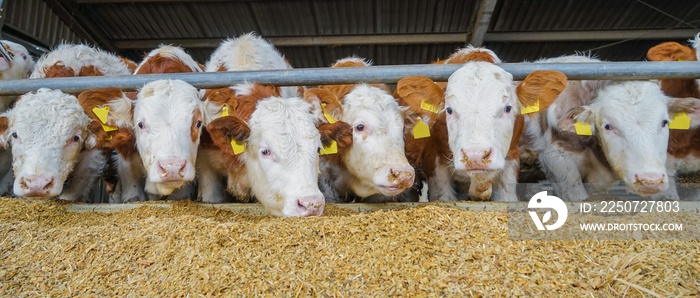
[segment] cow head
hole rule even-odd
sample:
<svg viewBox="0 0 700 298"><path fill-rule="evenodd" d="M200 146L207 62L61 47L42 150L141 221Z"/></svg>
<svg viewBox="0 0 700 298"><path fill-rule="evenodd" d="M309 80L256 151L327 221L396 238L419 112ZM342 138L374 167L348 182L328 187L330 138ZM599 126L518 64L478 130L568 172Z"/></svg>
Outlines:
<svg viewBox="0 0 700 298"><path fill-rule="evenodd" d="M700 102L696 99L670 99L664 95L658 86L652 82L629 81L609 84L599 91L597 98L591 104L573 108L558 120L558 130L574 133L585 131L599 139L603 151L612 169L626 184L628 188L642 195L651 195L665 191L668 187L668 178L665 165L669 135L669 111L674 114L685 111L691 120L691 129L700 123Z"/></svg>
<svg viewBox="0 0 700 298"><path fill-rule="evenodd" d="M8 54L10 55L11 61L8 61L0 54L0 77L3 79L21 79L27 77L31 71L34 65L34 62L25 47L9 41L4 40L0 41L0 46L3 46Z"/></svg>
<svg viewBox="0 0 700 298"><path fill-rule="evenodd" d="M0 117L0 129L2 133L0 143L4 146L11 144L13 159L13 169L15 177L13 189L16 196L46 198L56 196L62 192L64 183L68 177L76 163L78 155L84 148L91 149L96 145L95 138L89 133L88 126L91 120L83 111L76 97L59 91L43 88L35 92L23 95L14 108Z"/></svg>
<svg viewBox="0 0 700 298"><path fill-rule="evenodd" d="M215 119L206 126L216 146L225 154L241 162L251 184L251 193L260 201L267 211L276 216L298 216L321 215L324 207L324 198L318 187L319 156L318 151L321 145L319 132L316 126L316 120L311 112L311 105L299 98L283 99L273 95L280 93L276 87L254 84L245 84L234 87L238 103L235 113Z"/></svg>
<svg viewBox="0 0 700 298"><path fill-rule="evenodd" d="M184 184L193 180L195 176L195 165L201 130L203 125L201 102L197 90L186 82L178 80L159 80L146 84L139 92L133 113L135 137L137 148L147 172L146 192L157 194L168 195Z"/></svg>
<svg viewBox="0 0 700 298"><path fill-rule="evenodd" d="M98 148L109 149L114 149L125 156L129 156L135 152L136 148L133 133L133 101L124 93L119 89L113 88L99 89L84 91L78 95L78 100L85 113L92 119L89 129L96 138Z"/></svg>
<svg viewBox="0 0 700 298"><path fill-rule="evenodd" d="M346 168L350 174L348 185L351 191L362 198L377 194L388 196L395 196L412 186L414 181L414 169L408 162L405 155L403 132L404 124L402 110L395 99L384 89L364 84L354 85L325 86L320 89L311 89L306 92L306 99L314 105L315 114L323 122L329 122L329 117L319 115L329 114L331 118L338 119L352 126L352 144L347 149L337 152L341 155L342 166ZM342 102L342 107L336 104Z"/></svg>

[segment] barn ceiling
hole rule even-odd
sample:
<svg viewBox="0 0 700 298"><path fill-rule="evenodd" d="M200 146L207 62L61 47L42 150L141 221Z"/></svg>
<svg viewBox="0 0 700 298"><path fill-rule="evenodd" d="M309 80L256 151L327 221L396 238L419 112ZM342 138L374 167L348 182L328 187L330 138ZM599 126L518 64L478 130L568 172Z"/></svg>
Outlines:
<svg viewBox="0 0 700 298"><path fill-rule="evenodd" d="M140 61L145 52L161 44L182 45L200 62L205 62L222 39L253 31L271 40L296 68L329 66L334 60L354 54L372 59L378 65L427 63L447 56L456 49L470 43L491 48L506 62L516 62L579 52L587 52L608 61L643 60L647 49L660 42L673 40L683 43L700 31L700 1L694 0L549 0L533 1L479 0L237 0L230 1L216 0L186 1L182 0L5 0L6 19L2 37L20 40L32 45L37 53L54 46L62 40L71 42L85 41Z"/></svg>

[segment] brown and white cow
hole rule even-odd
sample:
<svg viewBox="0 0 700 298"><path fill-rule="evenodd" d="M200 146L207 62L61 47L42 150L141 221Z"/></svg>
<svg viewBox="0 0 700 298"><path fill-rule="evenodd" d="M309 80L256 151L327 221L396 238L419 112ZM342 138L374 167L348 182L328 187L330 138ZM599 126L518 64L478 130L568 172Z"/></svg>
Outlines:
<svg viewBox="0 0 700 298"><path fill-rule="evenodd" d="M414 184L415 171L406 158L403 135L404 120L402 108L384 85L371 86L366 84L356 84L354 85L328 85L306 91L305 98L314 105L317 117L321 123L334 123L338 120L348 123L352 127L351 131L345 131L341 144L336 144L337 152L322 158L322 189L327 200L332 201L343 201L349 197L358 196L359 200L376 195L382 196L380 200L391 200ZM338 60L332 67L369 67L370 63L360 58L352 57Z"/></svg>
<svg viewBox="0 0 700 298"><path fill-rule="evenodd" d="M323 195L318 188L319 154L322 141L309 103L300 98L279 98L279 88L254 84L241 84L234 87L237 105L227 116L220 117L210 122L206 127L221 155L209 156L206 151L200 157L202 161L209 159L207 164L215 165L214 173L225 171L228 181L227 190L240 200L254 197L259 200L268 212L277 216L298 216L321 215L325 204Z"/></svg>
<svg viewBox="0 0 700 298"><path fill-rule="evenodd" d="M691 129L671 129L669 137L667 168L670 177L676 177L676 175L692 174L700 172L700 129L695 128ZM690 40L693 48L673 42L662 43L650 49L647 54L647 58L651 61L700 61L700 33ZM662 89L666 95L677 98L700 98L700 79L661 79L660 84ZM690 117L692 121L697 122L700 114L700 107L697 103L697 101L686 99L686 104L690 106L685 108L686 115ZM670 111L672 114L679 111Z"/></svg>
<svg viewBox="0 0 700 298"><path fill-rule="evenodd" d="M596 81L586 80L569 82L565 90L542 116L538 115L528 123L528 132L535 137L534 147L539 150L540 163L549 180L554 184L555 193L563 199L577 201L586 199L589 195L584 183L597 190L605 190L621 179L631 191L644 196L659 195L669 188L669 176L665 168L669 129L669 111L674 112L686 110L689 99L671 99L662 93L658 85L649 81ZM566 56L542 60L538 62L554 63L601 62L597 59L581 56Z"/></svg>
<svg viewBox="0 0 700 298"><path fill-rule="evenodd" d="M134 130L133 138L123 138L114 145L117 149L116 162L120 180L120 189L111 197L111 202L126 202L141 201L165 196L169 199L183 199L191 196L190 187L183 187L195 179L195 165L203 120L202 107L198 91L190 85L180 80L159 80L147 84L135 95L129 95L138 99L133 102L133 110L121 116L126 128ZM162 46L151 51L135 69L134 74L198 72L203 71L197 62L181 48L172 46Z"/></svg>
<svg viewBox="0 0 700 298"><path fill-rule="evenodd" d="M209 72L230 71L242 71L288 69L292 68L273 45L262 38L251 33L223 41L214 52L206 64L205 70ZM225 159L222 152L209 144L205 139L199 151L200 157L197 167L198 177L198 200L211 203L219 203L224 201L226 196L225 189L232 189L231 182L227 188L222 183L228 177L226 169L222 165L220 161ZM238 103L234 86L220 88L201 91L204 109L204 119L206 124L222 116L233 114L237 107ZM301 96L297 87L279 87L280 94L274 94L285 98ZM244 199L247 197L238 197L238 199ZM240 193L236 191L230 193ZM205 134L205 138L209 137Z"/></svg>
<svg viewBox="0 0 700 298"><path fill-rule="evenodd" d="M28 77L34 65L34 62L27 49L20 45L6 40L1 40L0 46L3 46L9 56L10 62L4 57L0 55L0 80L24 79ZM10 152L7 150L0 149L0 195L10 195L11 186L13 179L11 168L12 158ZM7 111L17 97L15 96L0 96L0 112Z"/></svg>
<svg viewBox="0 0 700 298"><path fill-rule="evenodd" d="M403 105L409 106L415 118L415 124L421 123L430 129L430 138L415 139L415 130L409 126L406 149L410 162L428 176L429 199L456 200L456 194L451 180L469 184L469 197L474 199L502 201L516 201L516 187L519 163L518 141L523 131L524 121L521 111L534 113L547 107L564 88L567 80L563 73L552 71L535 71L516 87L511 74L492 63L499 60L490 50L470 47L461 50L453 57L469 61L451 75L444 90L436 83L425 77L409 77L399 81L395 95L401 99Z"/></svg>

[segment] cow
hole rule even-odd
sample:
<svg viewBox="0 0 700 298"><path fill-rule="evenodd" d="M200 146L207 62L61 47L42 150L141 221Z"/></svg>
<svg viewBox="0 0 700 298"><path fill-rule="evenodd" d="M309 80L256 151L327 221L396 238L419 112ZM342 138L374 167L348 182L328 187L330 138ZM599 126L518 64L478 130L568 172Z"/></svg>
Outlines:
<svg viewBox="0 0 700 298"><path fill-rule="evenodd" d="M206 72L268 70L283 69L291 69L291 67L280 53L267 40L250 33L241 36L223 41L214 52L205 66ZM208 140L209 136L205 131L203 143L198 153L204 156L197 165L198 179L198 196L197 200L210 203L220 203L226 200L225 186L221 184L227 176L225 168L218 162L224 159L223 153L219 150ZM235 88L232 86L221 88L202 90L202 99L204 103L204 115L205 125L221 116L232 115L238 104ZM278 96L285 98L301 96L300 88L294 87L281 87ZM247 197L236 197L240 200L246 200Z"/></svg>
<svg viewBox="0 0 700 298"><path fill-rule="evenodd" d="M34 61L28 52L26 48L20 45L6 40L1 40L0 46L3 46L9 57L5 58L4 56L0 57L0 80L24 79L28 77L34 65ZM0 195L9 195L13 178L11 168L11 162L12 158L10 152L7 150L0 149ZM0 113L9 109L17 96L0 96Z"/></svg>
<svg viewBox="0 0 700 298"><path fill-rule="evenodd" d="M89 126L91 119L85 114L76 97L57 90L42 88L35 92L31 92L21 96L14 108L0 115L0 145L6 146L11 143L13 172L15 176L13 188L14 194L21 197L49 198L54 197L69 201L86 201L89 193L99 178L107 160L100 150L96 150L95 136L90 133Z"/></svg>
<svg viewBox="0 0 700 298"><path fill-rule="evenodd" d="M415 125L407 126L406 145L406 154L413 165L428 177L429 200L457 200L457 195L452 180L469 185L468 196L475 200L518 201L515 190L519 166L519 153L517 145L524 127L524 114L536 113L546 108L565 87L567 80L563 73L552 71L536 71L527 76L517 87L511 75L493 63L501 60L491 51L483 48L468 47L460 50L450 58L467 62L450 76L444 89L437 83L426 77L410 77L399 80L395 94L402 104L409 107ZM429 137L418 138L416 125L429 132Z"/></svg>
<svg viewBox="0 0 700 298"><path fill-rule="evenodd" d="M130 202L158 199L162 196L175 200L190 197L189 183L195 179L195 165L201 130L204 123L199 92L193 87L181 80L159 80L147 84L138 92L129 92L128 97L137 99L132 102L133 109L121 115L123 126L118 124L115 127L133 130L133 136L129 138L121 138L112 145L117 151L115 157L120 183L117 191L110 199L113 203ZM203 72L199 64L180 47L164 45L151 51L135 69L133 74Z"/></svg>
<svg viewBox="0 0 700 298"><path fill-rule="evenodd" d="M225 115L210 122L206 127L212 141L222 154L218 155L201 154L199 159L222 158L208 161L208 164L217 164L217 171L225 171L228 181L227 190L240 200L255 197L270 214L277 216L298 216L321 215L325 204L324 197L318 187L319 155L322 140L316 125L317 121L311 110L311 104L298 97L286 98L279 97L280 91L277 87L260 85L255 83L248 83L233 86L237 103L236 108L231 110L229 115Z"/></svg>
<svg viewBox="0 0 700 298"><path fill-rule="evenodd" d="M584 183L589 183L592 188L599 191L606 190L620 180L633 192L646 197L658 195L669 189L669 178L665 165L667 157L666 153L669 135L669 112L674 113L682 111L691 112L688 108L689 99L672 99L665 95L656 83L649 81L623 81L585 80L570 82L554 103L541 115L536 115L528 124L528 131L535 139L534 147L539 151L540 164L547 177L554 185L555 194L565 200L578 201L587 199L589 195ZM536 61L542 63L599 63L598 59L582 56L564 56Z"/></svg>
<svg viewBox="0 0 700 298"><path fill-rule="evenodd" d="M340 139L345 141L338 145L337 152L322 158L322 189L327 200L332 201L345 201L349 198L358 197L358 201L377 195L370 201L379 201L392 200L414 184L415 171L406 158L403 132L404 128L404 119L403 110L385 85L354 84L356 85L327 85L314 89L310 89L305 92L305 99L314 104L316 117L323 123L334 123L338 120L348 123L352 127L352 131L345 131L345 136ZM332 67L368 67L372 64L363 58L351 57L338 60Z"/></svg>
<svg viewBox="0 0 700 298"><path fill-rule="evenodd" d="M667 168L669 177L693 174L700 172L700 129L688 127L688 129L671 129L669 137ZM700 33L690 40L693 48L673 42L662 43L648 50L647 57L650 61L700 61ZM665 94L671 97L680 98L700 98L700 79L661 79L660 85ZM693 110L685 115L690 118L691 122L695 123L699 120L700 108L696 101L686 99L687 106L686 111Z"/></svg>

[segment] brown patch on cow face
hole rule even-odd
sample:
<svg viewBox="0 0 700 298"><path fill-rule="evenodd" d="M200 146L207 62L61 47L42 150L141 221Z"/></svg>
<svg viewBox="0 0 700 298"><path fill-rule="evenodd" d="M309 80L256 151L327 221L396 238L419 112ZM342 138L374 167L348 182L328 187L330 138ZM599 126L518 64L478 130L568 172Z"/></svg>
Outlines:
<svg viewBox="0 0 700 298"><path fill-rule="evenodd" d="M520 83L516 89L516 93L521 104L525 107L535 105L539 100L539 106L540 110L545 110L553 103L558 96L567 86L567 78L562 72L544 70L542 71L536 71L530 74Z"/></svg>
<svg viewBox="0 0 700 298"><path fill-rule="evenodd" d="M7 117L1 116L0 117L0 134L4 133L9 127L9 122Z"/></svg>
<svg viewBox="0 0 700 298"><path fill-rule="evenodd" d="M237 97L238 103L234 111L236 116L244 121L248 121L255 110L257 103L261 100L270 97L280 97L280 92L279 88L271 85L265 85L254 83L250 90L248 95L239 96Z"/></svg>
<svg viewBox="0 0 700 298"><path fill-rule="evenodd" d="M235 155L231 146L231 140L235 140L239 142L246 142L250 135L250 129L246 123L240 118L232 116L226 116L215 119L206 126L206 129L210 135L213 142L225 155L235 156Z"/></svg>
<svg viewBox="0 0 700 298"><path fill-rule="evenodd" d="M523 132L525 123L523 115L517 115L515 120L513 134L510 145L509 150L506 156L506 160L515 160L519 161L520 156L519 149L518 145Z"/></svg>
<svg viewBox="0 0 700 298"><path fill-rule="evenodd" d="M74 77L75 75L75 71L70 67L66 66L63 64L59 62L54 64L49 67L44 69L45 76L46 78L67 77Z"/></svg>
<svg viewBox="0 0 700 298"><path fill-rule="evenodd" d="M120 61L122 61L127 67L132 74L133 74L137 67L137 64L133 61L127 58L121 57L119 57Z"/></svg>
<svg viewBox="0 0 700 298"><path fill-rule="evenodd" d="M670 130L668 148L667 152L676 158L684 158L690 155L696 156L700 156L700 129L693 129L689 130Z"/></svg>
<svg viewBox="0 0 700 298"><path fill-rule="evenodd" d="M158 54L148 58L145 63L144 62L135 74L148 74L171 73L182 73L195 72L191 68L184 64L181 60L168 57Z"/></svg>
<svg viewBox="0 0 700 298"><path fill-rule="evenodd" d="M103 76L103 73L96 68L95 66L91 65L87 66L83 66L79 71L77 76L79 77L88 76Z"/></svg>
<svg viewBox="0 0 700 298"><path fill-rule="evenodd" d="M221 105L227 104L232 110L235 110L238 103L235 95L235 91L227 87L215 89L207 89L202 97L202 101L205 101L215 103Z"/></svg>
<svg viewBox="0 0 700 298"><path fill-rule="evenodd" d="M653 47L648 50L647 54L647 58L651 61L696 61L696 50L684 45L682 45L676 42L666 42Z"/></svg>
<svg viewBox="0 0 700 298"><path fill-rule="evenodd" d="M201 111L198 109L196 109L193 114L192 122L191 127L191 139L192 143L196 143L200 136L200 130L203 124L202 115Z"/></svg>

